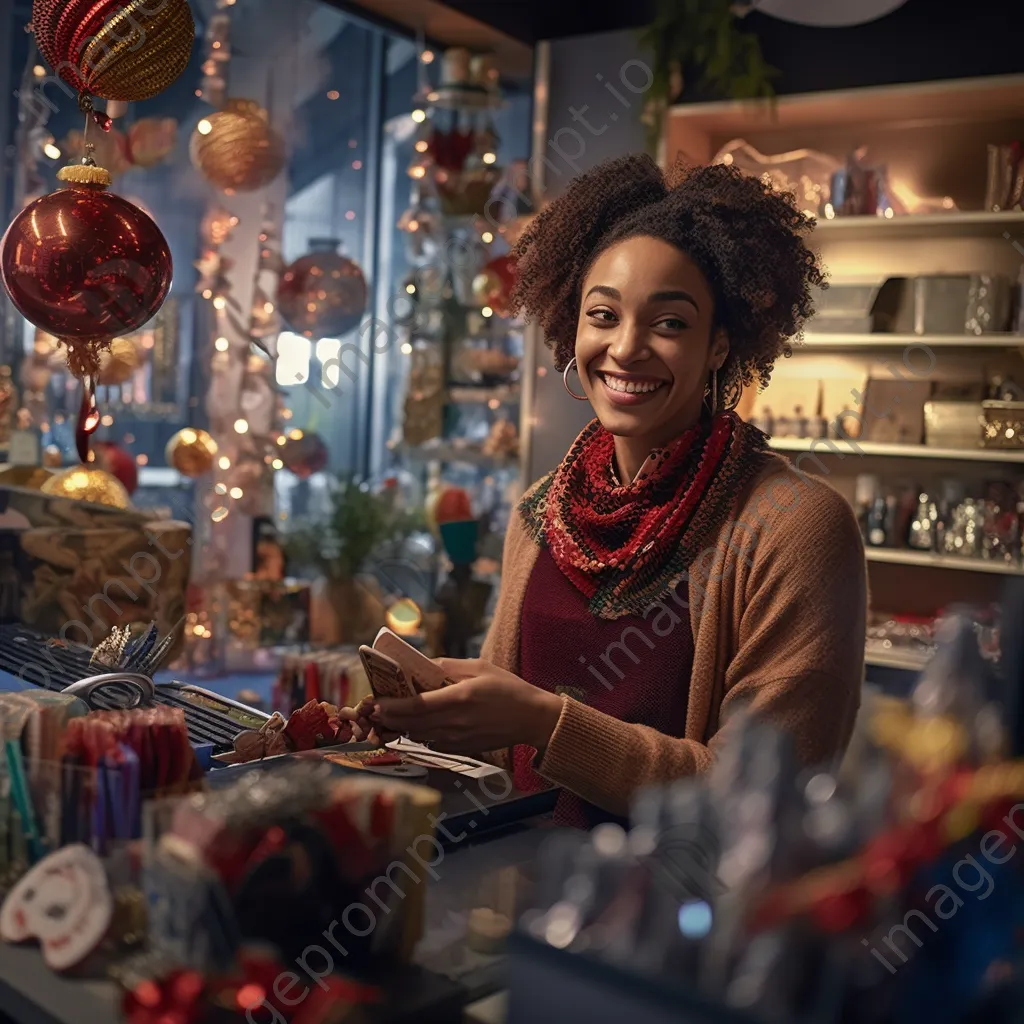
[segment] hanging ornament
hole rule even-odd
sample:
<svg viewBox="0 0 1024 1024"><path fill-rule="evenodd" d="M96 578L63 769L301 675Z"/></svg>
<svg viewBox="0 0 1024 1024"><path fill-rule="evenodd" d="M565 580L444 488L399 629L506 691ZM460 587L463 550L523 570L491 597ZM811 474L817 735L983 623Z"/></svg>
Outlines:
<svg viewBox="0 0 1024 1024"><path fill-rule="evenodd" d="M515 282L515 266L511 255L503 255L488 262L474 279L472 288L474 297L481 306L490 308L499 316L506 317L511 315L511 295Z"/></svg>
<svg viewBox="0 0 1024 1024"><path fill-rule="evenodd" d="M127 382L139 367L140 363L139 353L134 341L129 338L114 338L108 350L101 356L97 382L104 386L116 386Z"/></svg>
<svg viewBox="0 0 1024 1024"><path fill-rule="evenodd" d="M224 191L253 192L269 184L280 174L285 162L285 147L281 136L270 126L268 113L253 100L235 99L228 101L224 110L216 112L201 120L191 138L190 151L192 162L208 181Z"/></svg>
<svg viewBox="0 0 1024 1024"><path fill-rule="evenodd" d="M356 327L366 309L368 298L367 284L361 269L354 261L336 252L338 241L333 239L314 239L309 243L313 251L292 263L285 271L278 285L277 300L278 309L291 330L310 338L341 337Z"/></svg>
<svg viewBox="0 0 1024 1024"><path fill-rule="evenodd" d="M127 102L141 101L153 97L171 85L187 68L193 47L195 26L187 0L162 0L155 4L145 0L33 0L32 27L39 50L49 64L65 82L82 95Z"/></svg>
<svg viewBox="0 0 1024 1024"><path fill-rule="evenodd" d="M325 469L329 461L329 453L326 445L319 435L296 430L289 434L285 444L280 450L280 456L285 468L301 479L305 479Z"/></svg>
<svg viewBox="0 0 1024 1024"><path fill-rule="evenodd" d="M130 507L130 497L123 484L109 473L94 467L78 466L56 474L42 484L41 490L45 495L110 506L123 510Z"/></svg>
<svg viewBox="0 0 1024 1024"><path fill-rule="evenodd" d="M68 348L68 366L79 379L97 373L100 356L112 338L132 333L146 324L160 308L171 286L172 258L166 239L151 218L120 196L106 191L111 179L108 172L97 166L76 165L63 168L57 177L68 186L35 201L14 219L0 243L0 277L17 310L30 322L64 341Z"/></svg>
<svg viewBox="0 0 1024 1024"><path fill-rule="evenodd" d="M212 469L218 450L217 444L207 431L197 428L184 428L171 437L167 445L165 453L167 464L185 476L191 478L199 477Z"/></svg>
<svg viewBox="0 0 1024 1024"><path fill-rule="evenodd" d="M96 442L94 448L96 457L95 462L96 467L111 475L123 485L129 495L134 493L138 485L138 469L135 460L130 453L116 443L108 441Z"/></svg>

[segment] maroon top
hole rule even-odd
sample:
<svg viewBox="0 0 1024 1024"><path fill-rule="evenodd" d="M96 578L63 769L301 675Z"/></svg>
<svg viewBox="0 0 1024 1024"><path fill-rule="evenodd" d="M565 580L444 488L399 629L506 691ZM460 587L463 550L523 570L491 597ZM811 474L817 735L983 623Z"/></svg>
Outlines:
<svg viewBox="0 0 1024 1024"><path fill-rule="evenodd" d="M621 721L645 725L669 736L683 738L685 731L689 685L693 656L693 639L685 593L682 606L666 594L663 608L653 607L645 618L627 616L611 620L598 618L588 609L587 598L563 574L545 546L539 554L524 596L520 635L520 675L529 682L548 691L567 695ZM555 812L556 822L588 829L601 822L618 819L564 790L559 796ZM536 750L520 746L514 752L516 787L527 793L549 785L532 770Z"/></svg>

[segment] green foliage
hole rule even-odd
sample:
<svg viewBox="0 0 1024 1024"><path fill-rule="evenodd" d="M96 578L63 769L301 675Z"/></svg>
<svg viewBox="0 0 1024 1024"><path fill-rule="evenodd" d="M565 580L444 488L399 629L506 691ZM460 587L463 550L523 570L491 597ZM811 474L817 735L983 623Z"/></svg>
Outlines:
<svg viewBox="0 0 1024 1024"><path fill-rule="evenodd" d="M736 3L731 0L658 0L655 18L641 33L640 42L653 56L653 80L645 118L648 128L648 142L653 151L658 146L665 112L682 91L685 74L694 74L699 88L724 99L757 99L774 97L773 81L779 73L765 61L757 35L740 29Z"/></svg>
<svg viewBox="0 0 1024 1024"><path fill-rule="evenodd" d="M286 552L296 566L306 570L313 570L335 581L351 580L363 569L369 557L386 546L401 543L412 533L426 528L424 515L420 512L399 511L395 507L393 491L374 492L351 476L333 480L329 486L330 495L327 513L299 524L286 536Z"/></svg>

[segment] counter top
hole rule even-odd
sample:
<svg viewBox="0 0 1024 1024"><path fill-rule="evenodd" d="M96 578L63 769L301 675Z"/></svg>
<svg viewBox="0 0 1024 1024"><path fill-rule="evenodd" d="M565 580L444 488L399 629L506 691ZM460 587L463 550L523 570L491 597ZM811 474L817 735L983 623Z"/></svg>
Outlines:
<svg viewBox="0 0 1024 1024"><path fill-rule="evenodd" d="M466 835L462 841L448 845L444 859L434 866L438 877L427 889L425 932L415 958L417 964L437 974L447 976L467 990L467 1004L488 997L503 987L500 957L476 953L467 947L465 939L469 912L475 907L487 904L491 879L501 869L518 869L528 882L538 849L551 832L550 819L539 817L476 836ZM0 945L0 1020L24 1024L116 1024L120 1019L118 987L109 981L73 980L56 974L46 967L34 946L23 947Z"/></svg>

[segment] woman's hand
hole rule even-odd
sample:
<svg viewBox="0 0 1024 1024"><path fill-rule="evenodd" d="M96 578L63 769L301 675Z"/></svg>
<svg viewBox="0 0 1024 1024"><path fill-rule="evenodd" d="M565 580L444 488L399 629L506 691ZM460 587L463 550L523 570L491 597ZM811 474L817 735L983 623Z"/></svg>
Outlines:
<svg viewBox="0 0 1024 1024"><path fill-rule="evenodd" d="M457 684L410 698L377 701L377 713L370 718L376 726L405 735L418 742L428 742L452 753L478 753L520 744L542 749L547 745L560 717L562 706L561 698L483 660L440 659L438 663Z"/></svg>
<svg viewBox="0 0 1024 1024"><path fill-rule="evenodd" d="M364 742L379 746L398 738L398 734L392 734L377 727L371 719L375 710L376 700L372 694L362 699L356 707L343 707L338 710L339 729L335 742L339 744L350 742Z"/></svg>

